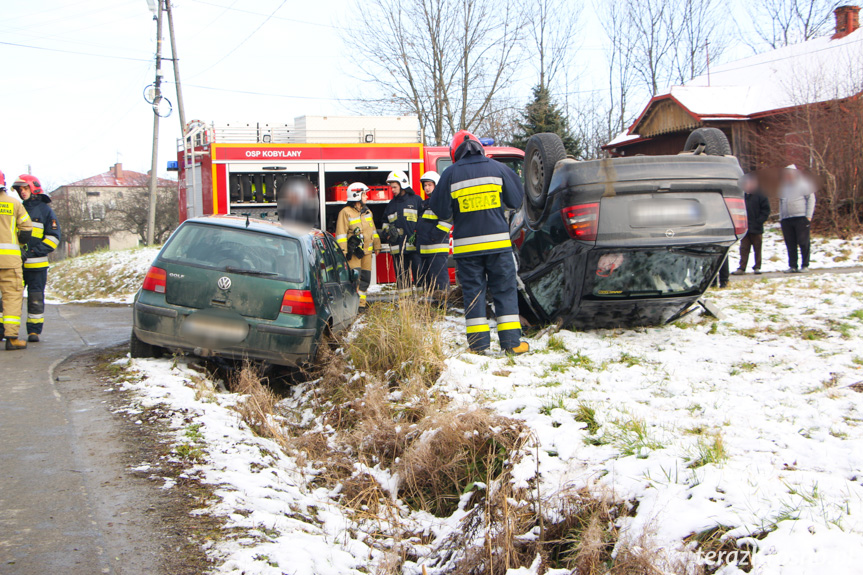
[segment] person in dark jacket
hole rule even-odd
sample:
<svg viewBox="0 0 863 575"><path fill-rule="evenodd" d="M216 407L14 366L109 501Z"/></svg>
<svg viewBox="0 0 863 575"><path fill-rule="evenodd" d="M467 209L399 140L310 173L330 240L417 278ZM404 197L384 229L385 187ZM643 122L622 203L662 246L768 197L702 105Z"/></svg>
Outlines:
<svg viewBox="0 0 863 575"><path fill-rule="evenodd" d="M505 209L516 209L521 205L524 193L521 180L511 169L485 156L484 148L474 135L466 131L458 131L450 144L450 154L454 163L443 172L428 205L441 220L453 219L453 253L457 263L457 277L463 292L467 338L471 351L484 352L490 348L490 329L486 314L486 290L491 291L501 349L508 354L520 354L529 351L528 343L521 341L521 326L518 311L516 269Z"/></svg>
<svg viewBox="0 0 863 575"><path fill-rule="evenodd" d="M741 240L740 247L740 260L738 268L733 274L738 275L745 273L749 258L750 248L754 254L754 263L753 270L755 274L761 274L762 254L762 244L764 225L770 215L771 210L769 200L763 193L754 174L750 173L744 176L742 185L747 213L748 225L748 231Z"/></svg>
<svg viewBox="0 0 863 575"><path fill-rule="evenodd" d="M449 236L453 224L440 220L428 204L439 179L439 175L432 170L423 174L420 179L426 198L423 203L422 214L417 227L417 242L420 254L420 267L419 276L422 287L431 292L439 292L447 290L449 283L449 275L447 263L450 250Z"/></svg>
<svg viewBox="0 0 863 575"><path fill-rule="evenodd" d="M419 279L419 256L416 239L417 224L422 207L422 201L409 185L409 180L403 172L395 171L389 174L387 181L391 188L394 197L387 205L384 212L384 221L382 229L389 244L394 263L398 287L403 290L410 287Z"/></svg>
<svg viewBox="0 0 863 575"><path fill-rule="evenodd" d="M39 181L35 176L23 174L14 182L13 187L18 193L33 223L33 231L24 253L23 276L24 283L27 288L28 309L27 330L29 342L38 342L43 331L44 319L44 294L49 264L47 256L59 246L61 235L60 226L50 204L52 199L43 190Z"/></svg>

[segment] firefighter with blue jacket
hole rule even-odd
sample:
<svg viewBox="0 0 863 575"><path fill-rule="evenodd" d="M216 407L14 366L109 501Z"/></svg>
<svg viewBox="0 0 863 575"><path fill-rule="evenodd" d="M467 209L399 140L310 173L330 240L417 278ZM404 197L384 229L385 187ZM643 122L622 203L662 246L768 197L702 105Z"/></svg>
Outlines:
<svg viewBox="0 0 863 575"><path fill-rule="evenodd" d="M60 242L61 235L60 226L55 214L50 206L51 199L43 190L39 181L35 176L23 174L13 183L13 189L16 189L33 223L32 234L26 246L23 274L24 283L27 288L28 309L27 330L29 342L38 342L44 326L44 293L49 265L48 254L54 251Z"/></svg>
<svg viewBox="0 0 863 575"><path fill-rule="evenodd" d="M415 282L419 277L419 254L417 249L416 235L418 219L422 209L422 200L410 187L408 178L402 171L392 171L387 178L387 183L393 192L393 198L387 205L383 213L384 220L382 229L389 244L394 263L398 287L402 289L409 288L412 284L411 274Z"/></svg>
<svg viewBox="0 0 863 575"><path fill-rule="evenodd" d="M521 327L518 310L516 269L505 209L518 209L522 203L524 192L520 179L511 169L486 156L483 146L473 134L463 130L455 134L449 149L453 163L442 173L435 192L431 197L430 206L440 219L453 219L453 253L456 260L458 281L463 291L467 338L471 351L484 352L490 348L490 329L486 313L486 289L491 292L496 318L497 330L501 348L506 354L520 354L529 351L529 345L521 340Z"/></svg>
<svg viewBox="0 0 863 575"><path fill-rule="evenodd" d="M447 263L450 250L449 237L453 224L441 220L429 206L430 199L439 180L439 175L434 171L428 171L422 175L420 180L427 199L423 201L422 215L417 226L417 245L419 246L420 260L419 276L422 287L432 292L446 291L449 285L449 276Z"/></svg>

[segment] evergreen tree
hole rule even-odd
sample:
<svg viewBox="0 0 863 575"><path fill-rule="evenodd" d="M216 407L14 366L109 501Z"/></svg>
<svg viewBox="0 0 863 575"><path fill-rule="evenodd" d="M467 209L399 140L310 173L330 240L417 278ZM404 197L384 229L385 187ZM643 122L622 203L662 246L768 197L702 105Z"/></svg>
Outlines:
<svg viewBox="0 0 863 575"><path fill-rule="evenodd" d="M567 154L579 158L583 152L583 147L580 141L572 135L566 118L561 110L553 101L547 87L538 84L533 90L533 101L528 104L522 115L522 120L517 123L517 128L512 140L511 145L518 148L524 149L530 136L537 133L556 133L561 137Z"/></svg>

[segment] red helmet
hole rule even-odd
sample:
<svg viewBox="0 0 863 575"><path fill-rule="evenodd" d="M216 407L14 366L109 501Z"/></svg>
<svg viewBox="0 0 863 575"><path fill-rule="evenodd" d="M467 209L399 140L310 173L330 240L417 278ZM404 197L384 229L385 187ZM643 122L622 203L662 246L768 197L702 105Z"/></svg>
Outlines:
<svg viewBox="0 0 863 575"><path fill-rule="evenodd" d="M0 173L0 189L5 189L6 186L5 177L4 173L1 170Z"/></svg>
<svg viewBox="0 0 863 575"><path fill-rule="evenodd" d="M31 194L40 194L44 192L39 181L35 176L28 174L21 174L18 178L13 185L13 188L18 186L25 185L29 186Z"/></svg>
<svg viewBox="0 0 863 575"><path fill-rule="evenodd" d="M472 149L484 154L484 149L478 138L473 134L465 130L459 130L453 137L450 147L450 156L453 161L454 162L461 158L468 150ZM469 144L463 148L462 147L468 142L475 142L475 144Z"/></svg>

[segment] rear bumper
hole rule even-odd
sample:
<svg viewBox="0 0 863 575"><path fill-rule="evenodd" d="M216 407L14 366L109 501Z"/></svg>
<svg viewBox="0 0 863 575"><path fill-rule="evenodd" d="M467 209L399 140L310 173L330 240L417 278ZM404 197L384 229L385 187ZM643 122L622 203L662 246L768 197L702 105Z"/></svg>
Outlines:
<svg viewBox="0 0 863 575"><path fill-rule="evenodd" d="M242 342L218 343L184 336L181 331L183 320L196 310L183 310L172 307L163 307L140 302L136 302L133 309L133 332L143 342L165 348L174 352L190 353L203 357L222 357L230 359L248 359L265 362L276 365L294 366L309 361L313 354L320 330L313 328L299 328L280 325L272 322L258 321L245 318L249 326L248 333Z"/></svg>

